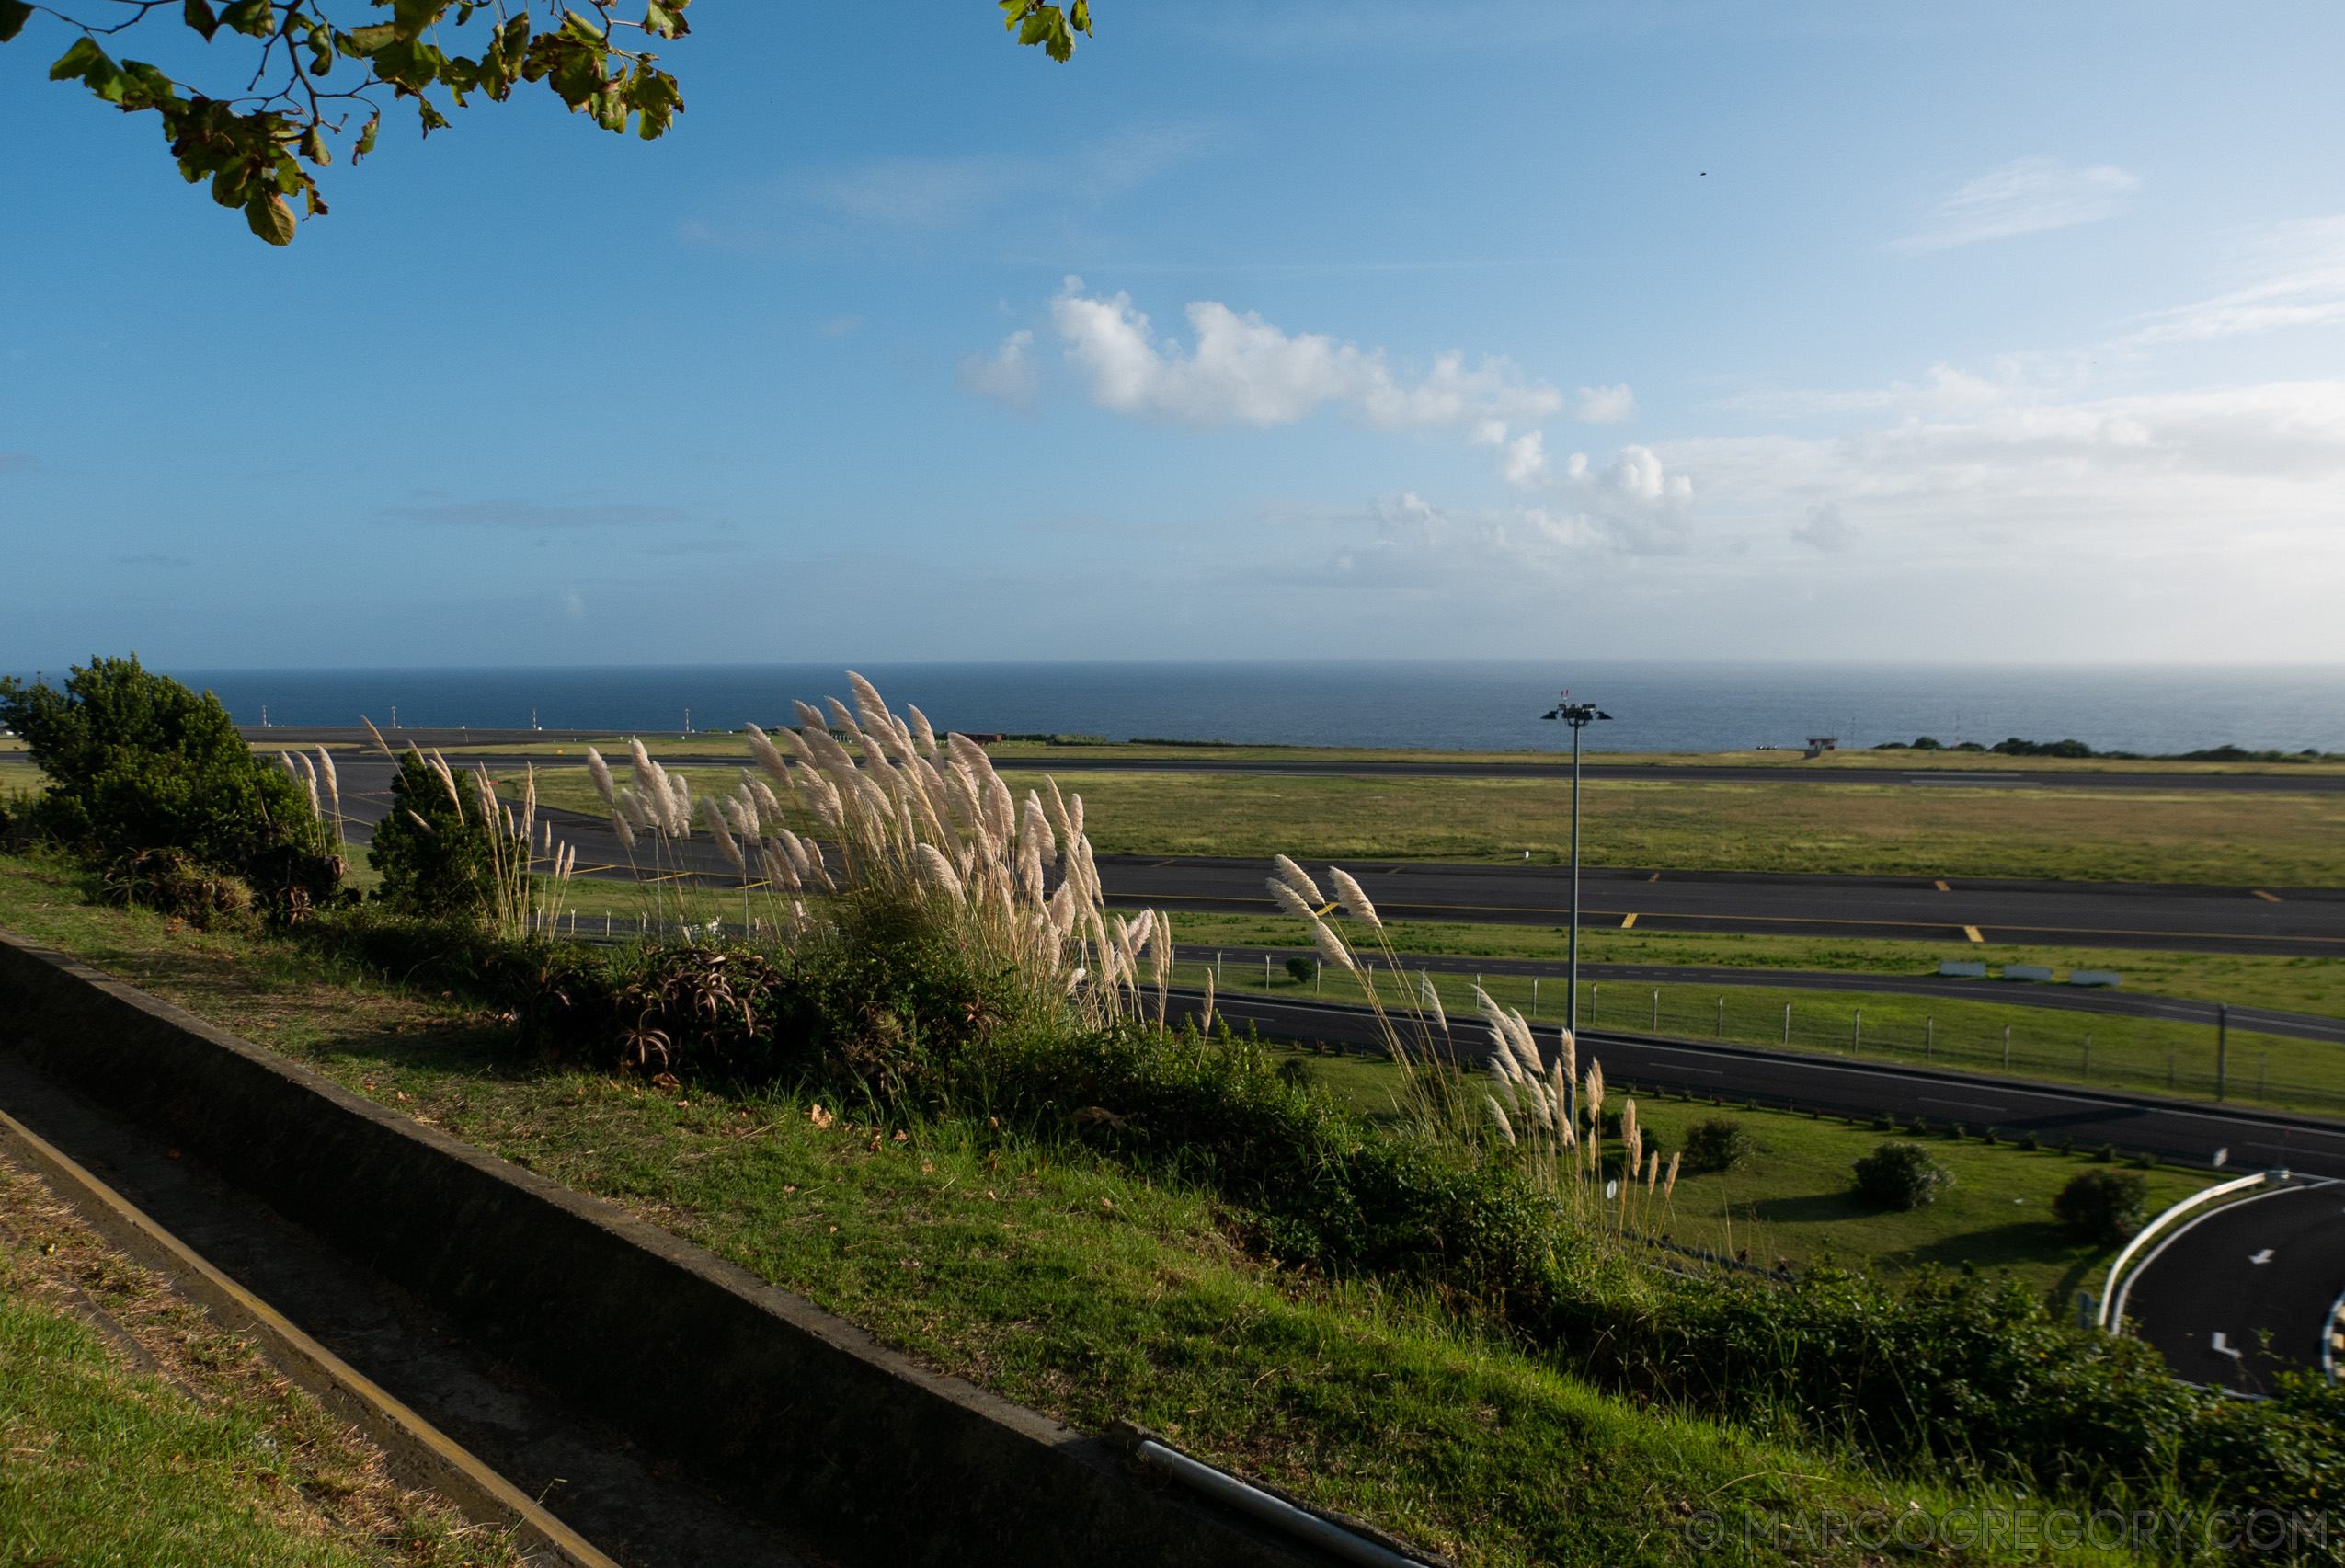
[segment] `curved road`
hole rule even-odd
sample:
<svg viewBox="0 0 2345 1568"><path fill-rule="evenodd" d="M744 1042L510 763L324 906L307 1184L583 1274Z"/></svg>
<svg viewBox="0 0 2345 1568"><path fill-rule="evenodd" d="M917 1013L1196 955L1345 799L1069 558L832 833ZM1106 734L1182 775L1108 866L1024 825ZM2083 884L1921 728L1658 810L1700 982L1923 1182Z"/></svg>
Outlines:
<svg viewBox="0 0 2345 1568"><path fill-rule="evenodd" d="M2320 1368L2333 1309L2345 1289L2345 1182L2328 1179L2294 1182L2218 1207L2191 1220L2159 1242L2120 1285L2111 1317L2131 1317L2139 1335L2159 1350L2175 1374L2189 1380L2258 1393L2272 1392L2276 1372Z"/></svg>

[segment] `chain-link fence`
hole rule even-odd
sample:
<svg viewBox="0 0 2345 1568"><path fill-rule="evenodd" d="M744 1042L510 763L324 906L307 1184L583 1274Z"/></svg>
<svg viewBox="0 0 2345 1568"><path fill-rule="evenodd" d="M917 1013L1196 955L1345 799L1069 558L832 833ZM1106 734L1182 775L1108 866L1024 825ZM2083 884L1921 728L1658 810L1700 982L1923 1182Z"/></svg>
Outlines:
<svg viewBox="0 0 2345 1568"><path fill-rule="evenodd" d="M2329 1112L2345 1111L2345 1050L2322 1043L2168 1020L1894 993L1584 980L1580 987L1580 1027L1841 1055L1857 1059L1983 1071L2133 1092ZM1424 974L1377 967L1356 978L1298 955L1292 968L1278 957L1233 956L1176 965L1175 985L1201 986L1208 970L1223 990L1357 1003L1369 979L1389 1009L1419 993ZM1541 1024L1561 1024L1569 1013L1563 979L1432 971L1430 980L1451 1018L1472 1015L1474 986Z"/></svg>

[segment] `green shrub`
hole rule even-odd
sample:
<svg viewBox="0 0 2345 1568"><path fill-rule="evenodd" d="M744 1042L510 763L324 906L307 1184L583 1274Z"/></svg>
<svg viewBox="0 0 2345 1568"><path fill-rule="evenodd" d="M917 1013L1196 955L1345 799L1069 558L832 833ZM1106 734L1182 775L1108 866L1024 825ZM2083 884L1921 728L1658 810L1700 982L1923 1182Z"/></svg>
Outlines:
<svg viewBox="0 0 2345 1568"><path fill-rule="evenodd" d="M1687 1133L1684 1153L1687 1165L1697 1171L1726 1171L1741 1167L1761 1151L1757 1139L1739 1123L1728 1118L1710 1118L1699 1124Z"/></svg>
<svg viewBox="0 0 2345 1568"><path fill-rule="evenodd" d="M427 919L479 921L486 917L498 890L498 858L492 832L480 819L479 804L461 805L437 773L412 749L402 760L392 783L390 811L374 829L367 861L382 876L377 897L397 912Z"/></svg>
<svg viewBox="0 0 2345 1568"><path fill-rule="evenodd" d="M1299 984L1309 984L1317 977L1319 967L1316 959L1304 956L1292 956L1286 960L1284 966L1287 972Z"/></svg>
<svg viewBox="0 0 2345 1568"><path fill-rule="evenodd" d="M2140 1229L2146 1218L2146 1183L2139 1173L2111 1170L2087 1170L2073 1176L2054 1197L2052 1207L2054 1217L2076 1241L2100 1246L2118 1245Z"/></svg>
<svg viewBox="0 0 2345 1568"><path fill-rule="evenodd" d="M100 864L119 863L152 851L176 851L201 866L235 873L278 908L328 902L338 887L345 869L303 785L255 756L216 698L143 670L133 655L74 668L63 687L0 678L0 722L26 739L29 758L51 782L25 814L24 829Z"/></svg>
<svg viewBox="0 0 2345 1568"><path fill-rule="evenodd" d="M1909 1142L1893 1140L1881 1143L1872 1153L1853 1162L1857 1193L1870 1201L1893 1209L1909 1210L1934 1204L1942 1190L1955 1184L1953 1173L1931 1159L1921 1146Z"/></svg>

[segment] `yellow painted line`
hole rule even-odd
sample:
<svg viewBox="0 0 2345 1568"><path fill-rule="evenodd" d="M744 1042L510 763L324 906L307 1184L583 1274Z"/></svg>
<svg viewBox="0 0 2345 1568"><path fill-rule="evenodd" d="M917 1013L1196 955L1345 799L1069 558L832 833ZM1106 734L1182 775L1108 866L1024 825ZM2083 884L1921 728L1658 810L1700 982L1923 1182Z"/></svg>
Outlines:
<svg viewBox="0 0 2345 1568"><path fill-rule="evenodd" d="M2131 928L2013 927L2000 929L2068 935L2133 936L2187 941L2217 940L2226 941L2314 942L2345 946L2345 937L2272 935L2250 933L2160 931ZM1744 915L1689 912L1661 912L1661 918L1781 924L1825 924L1859 927L1929 925L1935 922L1916 921L1868 921L1791 915ZM1547 908L1496 906L1458 906L1412 903L1396 907L1416 910L1455 910L1462 914L1527 913L1560 919L1566 918L1566 911ZM1168 902L1254 903L1271 906L1272 900L1219 896L1111 891L1108 898ZM1610 918L1624 911L1588 910L1590 919ZM1966 934L1974 928L1963 927Z"/></svg>
<svg viewBox="0 0 2345 1568"><path fill-rule="evenodd" d="M1649 883L1656 883L1661 880L1661 873L1655 872L1650 876L1647 879Z"/></svg>
<svg viewBox="0 0 2345 1568"><path fill-rule="evenodd" d="M1631 912L1623 917L1620 929L1631 929L1635 925L1638 916L1636 912Z"/></svg>
<svg viewBox="0 0 2345 1568"><path fill-rule="evenodd" d="M572 1568L619 1568L614 1562L532 1501L505 1478L179 1241L109 1186L4 1111L0 1111L0 1136L19 1145L14 1151L47 1174L63 1197L119 1247L151 1264L160 1255L163 1272L176 1276L183 1291L214 1310L224 1328L248 1328L277 1351L269 1358L298 1383L327 1383L362 1410L371 1436L384 1448L419 1448L443 1473L429 1484L482 1524L516 1527L521 1535L540 1539Z"/></svg>
<svg viewBox="0 0 2345 1568"><path fill-rule="evenodd" d="M2278 897L2261 889L2253 889L2254 896L2269 901L2277 902L2282 901Z"/></svg>
<svg viewBox="0 0 2345 1568"><path fill-rule="evenodd" d="M1976 926L1965 924L1962 929L1968 940L1974 944L1983 943L1984 939Z"/></svg>
<svg viewBox="0 0 2345 1568"><path fill-rule="evenodd" d="M1942 892L1950 892L1950 888L1946 881L1939 878L1935 883L1936 889Z"/></svg>
<svg viewBox="0 0 2345 1568"><path fill-rule="evenodd" d="M1168 859L1154 863L1152 863L1149 868L1155 868L1169 864L1174 864L1173 860Z"/></svg>
<svg viewBox="0 0 2345 1568"><path fill-rule="evenodd" d="M1336 902L1331 901L1317 911L1318 916L1322 919L1336 908Z"/></svg>

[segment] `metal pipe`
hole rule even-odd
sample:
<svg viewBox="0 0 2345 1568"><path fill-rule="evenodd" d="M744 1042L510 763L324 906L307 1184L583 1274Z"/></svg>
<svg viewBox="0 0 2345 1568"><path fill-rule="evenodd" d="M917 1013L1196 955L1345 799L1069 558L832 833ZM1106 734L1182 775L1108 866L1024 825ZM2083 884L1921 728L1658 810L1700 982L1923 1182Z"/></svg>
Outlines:
<svg viewBox="0 0 2345 1568"><path fill-rule="evenodd" d="M1340 1560L1367 1568L1424 1568L1421 1563L1378 1545L1212 1467L1204 1464L1152 1440L1143 1440L1136 1449L1140 1459L1242 1514L1312 1545Z"/></svg>

